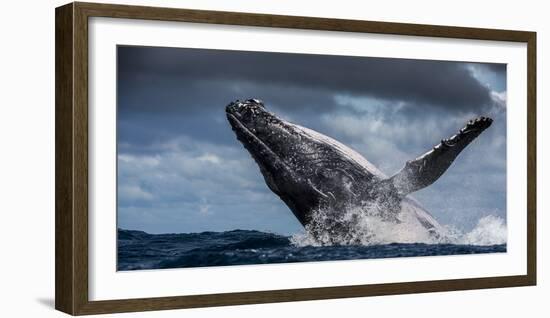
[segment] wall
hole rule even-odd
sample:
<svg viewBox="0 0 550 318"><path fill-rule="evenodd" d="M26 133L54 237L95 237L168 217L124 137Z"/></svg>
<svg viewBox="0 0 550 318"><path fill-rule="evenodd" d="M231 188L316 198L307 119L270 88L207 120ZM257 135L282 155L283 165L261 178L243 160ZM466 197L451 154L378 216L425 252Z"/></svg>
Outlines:
<svg viewBox="0 0 550 318"><path fill-rule="evenodd" d="M0 131L2 150L0 158L0 210L4 221L0 223L1 258L0 289L2 316L54 317L63 315L53 310L54 280L54 23L54 8L64 1L14 1L3 4L1 24L2 46L0 62L0 73L2 77ZM537 287L425 294L233 307L134 314L140 317L175 317L183 314L192 317L237 316L241 317L314 315L324 317L353 314L392 317L405 314L413 316L436 317L493 316L509 318L528 314L531 318L548 316L550 309L547 300L550 289L550 278L546 269L550 252L545 246L549 244L550 237L544 230L548 223L548 216L544 214L549 207L550 201L543 191L550 181L550 177L544 163L550 160L550 149L544 138L550 136L550 127L542 124L549 120L550 112L544 106L550 97L543 88L548 86L550 73L545 57L549 56L550 27L543 1L516 1L508 3L501 1L377 1L372 3L347 1L308 2L304 1L235 1L220 3L212 0L194 1L158 1L120 1L116 2L163 6L330 17L511 29L533 30L538 32L538 96L539 148L538 161L539 283Z"/></svg>

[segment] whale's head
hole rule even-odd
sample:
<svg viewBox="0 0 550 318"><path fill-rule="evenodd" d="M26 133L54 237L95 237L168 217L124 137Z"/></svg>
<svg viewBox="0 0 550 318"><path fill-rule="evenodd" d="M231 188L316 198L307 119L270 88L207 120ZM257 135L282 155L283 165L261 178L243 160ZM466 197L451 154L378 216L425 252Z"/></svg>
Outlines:
<svg viewBox="0 0 550 318"><path fill-rule="evenodd" d="M229 104L226 108L227 117L238 139L250 153L258 165L269 188L280 197L290 208L303 225L307 223L307 216L312 207L317 207L338 202L346 202L359 196L364 189L360 185L373 178L374 174L352 158L363 158L348 148L324 135L303 127L288 122L268 111L260 100L254 99L244 101L236 101ZM361 184L354 180L362 180Z"/></svg>
<svg viewBox="0 0 550 318"><path fill-rule="evenodd" d="M229 121L238 139L245 147L256 161L262 170L263 173L273 177L268 179L268 184L273 191L277 192L278 188L277 184L274 184L276 174L295 172L300 171L300 165L303 164L297 151L297 145L299 144L303 147L308 144L313 145L311 141L297 131L293 125L278 117L271 112L267 111L262 101L255 99L251 99L244 101L236 101L229 104L226 108L226 113Z"/></svg>

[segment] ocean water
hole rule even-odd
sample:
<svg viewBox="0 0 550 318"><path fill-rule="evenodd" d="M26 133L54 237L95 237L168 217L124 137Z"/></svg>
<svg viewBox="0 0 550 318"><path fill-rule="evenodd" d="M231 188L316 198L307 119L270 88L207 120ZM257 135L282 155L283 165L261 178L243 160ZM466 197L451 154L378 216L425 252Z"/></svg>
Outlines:
<svg viewBox="0 0 550 318"><path fill-rule="evenodd" d="M469 239L443 243L434 242L406 243L382 243L370 244L326 245L312 244L300 236L286 236L258 231L246 230L238 230L219 232L185 233L177 234L150 234L140 231L118 229L118 261L117 266L120 271L130 270L176 268L237 265L281 263L367 259L424 256L470 254L506 252L506 244L498 241L487 241L478 228L476 233L461 236ZM478 241L472 241L473 234Z"/></svg>

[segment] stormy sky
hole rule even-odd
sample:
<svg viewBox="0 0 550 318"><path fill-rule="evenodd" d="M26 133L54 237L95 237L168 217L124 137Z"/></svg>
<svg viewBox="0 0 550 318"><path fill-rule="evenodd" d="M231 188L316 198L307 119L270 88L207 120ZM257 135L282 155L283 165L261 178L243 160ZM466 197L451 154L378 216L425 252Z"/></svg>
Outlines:
<svg viewBox="0 0 550 318"><path fill-rule="evenodd" d="M118 182L118 224L120 228L142 230L152 233L218 231L238 229L252 229L287 234L300 232L301 226L283 202L267 188L258 168L248 153L236 139L225 117L225 106L232 100L254 98L262 99L268 109L285 119L328 135L353 148L388 175L395 173L409 160L423 154L444 138L450 137L470 119L483 115L494 119L493 125L465 149L445 174L434 185L412 194L442 223L469 231L483 215L506 216L506 64L499 64L400 59L195 49L118 46L117 108Z"/></svg>

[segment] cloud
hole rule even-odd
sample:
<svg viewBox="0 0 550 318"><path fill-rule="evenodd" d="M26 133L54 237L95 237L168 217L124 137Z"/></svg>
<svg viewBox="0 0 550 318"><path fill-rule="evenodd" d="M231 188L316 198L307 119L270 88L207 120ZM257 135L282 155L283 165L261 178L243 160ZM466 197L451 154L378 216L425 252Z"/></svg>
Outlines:
<svg viewBox="0 0 550 318"><path fill-rule="evenodd" d="M124 201L129 201L133 202L145 200L145 201L149 201L154 198L152 194L146 191L139 186L134 184L130 185L123 184L118 186L118 194L120 198Z"/></svg>
<svg viewBox="0 0 550 318"><path fill-rule="evenodd" d="M196 141L186 136L155 145L157 155L121 153L118 157L119 165L118 179L119 217L121 226L143 229L153 232L190 232L211 230L254 229L261 228L275 230L282 233L299 230L299 226L284 204L268 190L256 166L245 151L234 147L225 147ZM272 221L273 227L266 227L265 221Z"/></svg>
<svg viewBox="0 0 550 318"><path fill-rule="evenodd" d="M479 82L490 90L499 91L506 91L506 75L507 65L499 63L466 63L465 66L471 73L472 76Z"/></svg>
<svg viewBox="0 0 550 318"><path fill-rule="evenodd" d="M499 92L491 91L491 98L494 103L495 106L499 108L505 109L506 108L507 96L506 92Z"/></svg>
<svg viewBox="0 0 550 318"><path fill-rule="evenodd" d="M220 107L240 96L244 98L253 96L265 99L284 106L323 109L331 106L325 102L315 103L317 94L340 92L354 95L371 96L388 100L413 102L424 107L438 107L453 111L464 111L491 103L490 90L479 82L472 70L486 68L491 70L500 69L499 65L426 60L374 58L343 56L214 50L140 47L119 47L118 52L121 106L122 112L127 107L137 107L141 110L172 111L179 109L184 112L195 107ZM139 107L143 103L154 103L154 107ZM307 95L313 103L302 103ZM147 92L158 92L151 95Z"/></svg>
<svg viewBox="0 0 550 318"><path fill-rule="evenodd" d="M469 63L469 65L468 66L478 70L479 73L484 73L488 72L493 73L490 75L493 75L501 77L505 77L507 68L506 64L500 63Z"/></svg>

